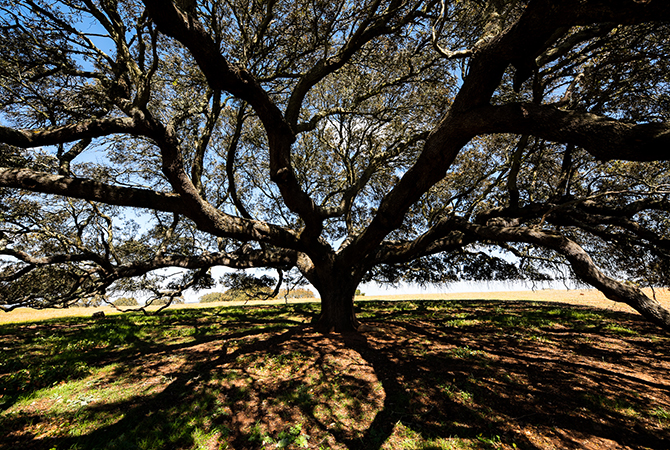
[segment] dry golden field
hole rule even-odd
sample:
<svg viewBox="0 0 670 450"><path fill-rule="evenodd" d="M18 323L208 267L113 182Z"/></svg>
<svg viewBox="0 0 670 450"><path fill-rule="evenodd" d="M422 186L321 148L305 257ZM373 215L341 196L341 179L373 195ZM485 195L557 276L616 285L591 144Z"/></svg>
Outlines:
<svg viewBox="0 0 670 450"><path fill-rule="evenodd" d="M594 307L613 311L636 312L625 304L614 302L608 299L600 291L585 289L576 290L541 290L451 293L387 295L375 295L356 297L360 301L379 300L415 300L419 299L430 300L519 300L562 303ZM44 320L54 318L76 316L91 316L94 312L102 311L106 314L120 314L114 307L107 306L94 308L78 308L37 310L29 308L19 308L8 313L0 312L0 323L12 323ZM211 303L189 303L170 306L170 309L185 308L207 308L225 306L240 306L242 302L213 302ZM670 289L656 289L654 292L656 297L666 308L670 309ZM248 302L248 304L283 304L285 299L277 299L262 302L258 301ZM292 299L289 303L300 303L318 301L318 299ZM650 289L645 289L646 295L653 295Z"/></svg>

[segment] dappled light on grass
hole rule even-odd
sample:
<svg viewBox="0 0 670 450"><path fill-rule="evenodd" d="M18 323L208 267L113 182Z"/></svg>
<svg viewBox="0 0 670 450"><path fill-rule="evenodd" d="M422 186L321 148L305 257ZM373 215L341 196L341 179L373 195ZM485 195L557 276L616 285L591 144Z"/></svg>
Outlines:
<svg viewBox="0 0 670 450"><path fill-rule="evenodd" d="M364 302L358 315L372 330L363 334L320 334L302 324L315 314L314 305L303 305L176 311L153 317L130 315L109 317L102 321L66 319L51 322L3 325L0 334L2 361L0 368L0 447L29 449L320 448L346 449L551 448L663 448L670 438L669 339L663 332L632 315L537 303L420 301L416 302Z"/></svg>

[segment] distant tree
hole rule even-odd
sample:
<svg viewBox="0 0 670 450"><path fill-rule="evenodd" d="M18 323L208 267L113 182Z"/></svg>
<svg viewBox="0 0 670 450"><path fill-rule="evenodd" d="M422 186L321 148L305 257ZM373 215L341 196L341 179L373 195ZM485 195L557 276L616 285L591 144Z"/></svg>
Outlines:
<svg viewBox="0 0 670 450"><path fill-rule="evenodd" d="M105 302L105 296L99 295L94 295L92 296L88 296L81 299L77 304L77 306L84 307L97 307L101 305Z"/></svg>
<svg viewBox="0 0 670 450"><path fill-rule="evenodd" d="M174 305L175 304L184 304L185 301L183 297L162 297L160 298L154 298L147 302L147 306L164 306L170 304Z"/></svg>
<svg viewBox="0 0 670 450"><path fill-rule="evenodd" d="M225 301L226 299L223 293L219 292L215 292L213 293L209 293L204 295L200 297L199 302L202 303L209 303L216 302Z"/></svg>
<svg viewBox="0 0 670 450"><path fill-rule="evenodd" d="M307 289L299 288L294 289L290 290L283 289L279 291L278 297L295 298L314 298L314 294L311 290Z"/></svg>
<svg viewBox="0 0 670 450"><path fill-rule="evenodd" d="M114 305L118 307L129 307L138 306L139 304L137 300L133 297L121 297L119 298L113 302Z"/></svg>
<svg viewBox="0 0 670 450"><path fill-rule="evenodd" d="M199 298L199 303L206 303L228 301L246 301L254 299L270 298L275 297L272 290L268 287L262 287L251 290L252 291L236 288L229 289L224 292L217 292L205 294ZM313 298L314 294L311 290L299 288L290 290L280 289L276 296L282 298Z"/></svg>
<svg viewBox="0 0 670 450"><path fill-rule="evenodd" d="M66 306L95 293L150 292L154 298L177 297L189 288L213 287L210 267L297 269L319 292L322 308L315 326L343 331L359 328L353 305L356 290L362 281L440 283L460 280L576 278L601 290L608 298L628 304L659 325L670 329L670 313L636 287L616 280L656 286L670 286L670 82L670 2L662 0L376 0L168 1L19 0L0 4L0 256L0 303L8 309L18 306Z"/></svg>

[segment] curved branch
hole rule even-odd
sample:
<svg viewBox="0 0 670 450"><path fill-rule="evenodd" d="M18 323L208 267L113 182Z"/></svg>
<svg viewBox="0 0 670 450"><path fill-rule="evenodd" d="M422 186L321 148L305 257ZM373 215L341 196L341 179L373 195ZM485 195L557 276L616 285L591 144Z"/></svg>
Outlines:
<svg viewBox="0 0 670 450"><path fill-rule="evenodd" d="M224 266L236 269L245 269L259 267L285 268L295 265L297 260L297 252L290 250L250 250L243 246L240 251L228 253L222 252L192 256L176 255L160 256L151 260L120 266L115 270L114 279L139 276L154 270L169 267L176 267L186 269L199 269L217 266Z"/></svg>
<svg viewBox="0 0 670 450"><path fill-rule="evenodd" d="M38 258L32 256L25 252L12 249L5 249L0 250L0 254L14 257L27 264L33 267L37 267L55 264L59 264L69 262L81 262L90 261L105 267L109 267L109 264L101 256L89 252L81 254L59 254Z"/></svg>
<svg viewBox="0 0 670 450"><path fill-rule="evenodd" d="M210 142L222 109L221 99L221 95L220 91L214 91L211 96L211 101L212 105L211 109L205 113L206 117L206 121L201 134L195 146L195 155L193 159L191 171L191 178L197 190L203 192L202 176L205 154Z"/></svg>
<svg viewBox="0 0 670 450"><path fill-rule="evenodd" d="M115 186L85 179L72 178L24 169L12 169L0 168L0 187L17 188L40 193L60 195L105 203L110 205L144 208L180 214L193 219L200 229L211 233L216 236L233 238L245 241L254 240L294 248L299 248L298 239L293 232L265 222L234 217L220 212L204 201L197 204L185 201L183 196L142 189Z"/></svg>
<svg viewBox="0 0 670 450"><path fill-rule="evenodd" d="M626 285L608 277L600 271L586 251L575 242L557 233L543 230L524 227L496 227L471 224L464 221L455 221L455 226L466 233L470 233L481 239L494 241L523 242L534 244L556 251L567 259L576 275L583 281L593 286L599 290L608 298L616 302L626 303L637 311L647 319L667 330L670 330L670 312L662 307L659 302L646 296L639 288Z"/></svg>
<svg viewBox="0 0 670 450"><path fill-rule="evenodd" d="M393 27L388 24L402 5L402 2L391 2L388 8L378 17L374 17L382 2L379 0L375 0L370 6L367 14L353 34L334 56L322 59L301 78L293 90L286 109L286 117L289 124L295 128L297 123L304 99L310 89L326 77L341 68L350 61L355 52L376 37L393 32L411 21L416 15L421 3L417 2L405 16L395 19Z"/></svg>
<svg viewBox="0 0 670 450"><path fill-rule="evenodd" d="M381 244L380 249L375 256L374 260L374 264L389 264L406 262L415 259L443 252L453 251L462 248L473 240L460 231L449 229L444 230L439 227L429 231L413 241L386 241Z"/></svg>
<svg viewBox="0 0 670 450"><path fill-rule="evenodd" d="M615 28L615 24L611 23L604 23L582 29L567 37L556 46L548 49L535 59L537 67L541 67L551 62L556 60L564 55L574 47L593 38L600 37L607 35L611 30ZM564 29L560 31L568 31Z"/></svg>
<svg viewBox="0 0 670 450"><path fill-rule="evenodd" d="M473 52L471 49L452 51L445 49L439 45L438 38L438 34L442 31L446 17L446 0L441 0L441 6L439 16L431 28L431 41L434 49L442 56L447 59L465 58L471 56Z"/></svg>
<svg viewBox="0 0 670 450"><path fill-rule="evenodd" d="M210 87L215 90L224 90L245 101L254 109L264 126L268 139L270 158L270 176L272 181L277 184L287 207L301 216L305 222L307 232L303 233L302 238L316 240L322 229L323 212L301 187L292 168L290 150L295 138L295 134L277 106L254 78L246 69L234 66L227 61L219 50L219 46L212 40L203 26L191 15L184 14L171 1L153 0L144 0L149 14L163 33L174 38L186 47L194 58L205 76Z"/></svg>
<svg viewBox="0 0 670 450"><path fill-rule="evenodd" d="M232 65L223 57L218 46L198 20L191 15L186 14L176 7L172 1L154 0L143 0L150 16L163 34L174 38L186 47L194 58L205 76L210 87L215 90L223 90L249 103L256 111L266 127L275 126L277 132L292 137L292 132L284 120L280 111L250 73L243 68Z"/></svg>
<svg viewBox="0 0 670 450"><path fill-rule="evenodd" d="M237 189L237 185L235 180L234 167L237 149L242 132L243 125L246 118L246 105L241 105L236 118L236 123L234 131L227 149L226 164L225 168L228 181L228 191L233 202L241 215L246 218L250 219L252 218L248 211L240 200Z"/></svg>
<svg viewBox="0 0 670 450"><path fill-rule="evenodd" d="M670 3L658 0L649 0L642 3L636 0L596 1L570 0L558 3L547 0L531 1L518 21L499 35L484 43L472 57L469 72L449 111L428 137L417 161L385 197L379 206L377 214L366 231L358 236L343 252L343 257L353 262L361 254L370 254L389 232L399 227L407 210L431 187L443 178L461 150L472 138L480 134L501 133L530 134L581 146L605 159L626 157L639 160L641 153L648 160L669 158L669 135L664 124L631 125L596 116L562 111L548 106L520 104L503 106L489 106L490 100L510 63L516 67L515 85L521 83L532 74L535 58L546 50L556 29L566 26L591 24L601 22L638 23L651 20L658 21L670 17ZM559 134L555 122L563 120L563 125ZM577 126L581 122L586 128Z"/></svg>

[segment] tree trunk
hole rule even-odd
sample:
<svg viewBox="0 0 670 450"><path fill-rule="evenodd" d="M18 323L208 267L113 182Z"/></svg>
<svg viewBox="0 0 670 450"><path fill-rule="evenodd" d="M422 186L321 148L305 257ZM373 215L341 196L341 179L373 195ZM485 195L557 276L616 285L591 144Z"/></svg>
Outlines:
<svg viewBox="0 0 670 450"><path fill-rule="evenodd" d="M325 332L346 332L358 330L360 323L356 318L354 308L354 299L355 293L358 283L351 280L347 280L342 277L338 277L333 274L330 278L329 282L317 287L321 298L321 311L314 323L315 328Z"/></svg>

